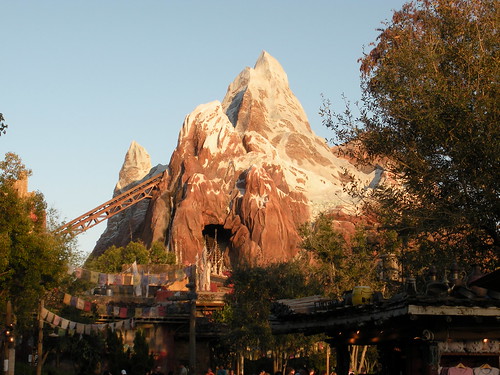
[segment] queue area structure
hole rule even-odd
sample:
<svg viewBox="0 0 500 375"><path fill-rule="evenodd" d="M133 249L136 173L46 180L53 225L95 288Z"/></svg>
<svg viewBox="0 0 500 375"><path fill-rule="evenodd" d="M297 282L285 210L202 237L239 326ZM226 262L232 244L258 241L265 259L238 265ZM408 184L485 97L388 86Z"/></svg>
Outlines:
<svg viewBox="0 0 500 375"><path fill-rule="evenodd" d="M71 274L79 278L93 282L98 286L84 295L76 296L58 292L54 299L59 300L61 305L72 306L86 316L96 319L92 324L83 324L70 321L43 307L40 316L41 322L51 327L55 336L75 335L89 335L109 329L120 333L126 348L133 346L135 334L139 330L144 333L151 353L155 360L155 365L165 370L174 370L181 364L196 363L200 368L209 367L213 341L220 337L219 326L211 324L212 313L223 308L225 301L225 296L230 290L224 286L226 276L217 274L211 275L210 281L202 283L203 279L195 266L163 265L129 265L119 274L104 274L82 269L71 270Z"/></svg>
<svg viewBox="0 0 500 375"><path fill-rule="evenodd" d="M122 318L126 319L133 316L134 326L131 330L122 330L125 344L132 345L136 331L141 330L147 338L150 350L155 359L155 365L165 369L173 370L178 368L179 364L189 364L193 349L190 334L191 324L195 324L196 346L195 351L197 368L210 367L211 349L213 340L218 338L220 334L210 322L211 314L224 306L225 301L224 296L228 292L223 285L226 278L213 275L211 282L211 288L197 289L194 297L188 288L189 278L181 279L173 285L163 286L148 286L149 291L148 295L136 296L132 287L128 286L114 287L110 294L108 290L100 295L94 295L94 300L100 304L109 307L99 315L99 323L108 324L120 319L117 314L116 306L127 307L128 315Z"/></svg>
<svg viewBox="0 0 500 375"><path fill-rule="evenodd" d="M482 288L450 287L439 289L428 289L421 295L410 292L400 293L389 299L380 299L379 301L354 305L339 301L312 300L309 296L309 302L301 303L301 300L281 300L276 304L271 321L273 332L279 334L300 332L307 335L321 333L328 337L327 342L337 351L337 366L336 371L338 375L348 375L350 368L349 345L375 345L379 354L380 374L435 375L453 373L451 369L459 368L465 371L476 369L484 372L468 372L471 373L498 374L500 351L500 297L497 289L500 285L486 285Z"/></svg>

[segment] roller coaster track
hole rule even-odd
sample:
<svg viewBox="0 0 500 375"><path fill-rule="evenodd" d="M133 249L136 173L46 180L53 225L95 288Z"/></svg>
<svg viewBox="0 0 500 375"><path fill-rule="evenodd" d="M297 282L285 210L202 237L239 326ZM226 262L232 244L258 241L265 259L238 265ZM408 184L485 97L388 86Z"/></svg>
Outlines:
<svg viewBox="0 0 500 375"><path fill-rule="evenodd" d="M163 173L160 173L104 203L73 220L63 225L57 229L57 232L69 232L76 235L81 233L103 221L110 218L115 215L143 200L152 197L153 192L158 189L159 183L163 177Z"/></svg>

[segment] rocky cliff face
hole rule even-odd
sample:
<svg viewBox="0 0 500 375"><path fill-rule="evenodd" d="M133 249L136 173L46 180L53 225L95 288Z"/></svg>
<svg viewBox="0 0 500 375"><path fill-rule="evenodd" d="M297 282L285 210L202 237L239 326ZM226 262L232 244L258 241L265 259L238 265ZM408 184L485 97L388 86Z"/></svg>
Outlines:
<svg viewBox="0 0 500 375"><path fill-rule="evenodd" d="M143 200L131 207L107 220L107 227L97 242L91 255L100 255L108 248L113 245L118 246L124 246L133 239L139 239L145 224L144 219L150 203L148 200ZM127 152L121 169L119 173L119 179L116 185L113 193L113 197L117 196L143 181L163 171L167 168L160 165L152 168L149 154L145 149L133 140Z"/></svg>
<svg viewBox="0 0 500 375"><path fill-rule="evenodd" d="M94 250L93 255L98 255L111 244L122 245L133 239L141 239L148 244L157 240L163 241L184 263L193 263L204 247L218 246L227 262L246 260L259 264L289 259L297 253L300 239L297 230L299 225L310 220L319 212L333 209L348 216L356 212L356 202L342 190L342 179L346 172L355 176L367 186L378 182L381 173L374 168L358 170L346 160L336 156L323 139L312 132L302 106L289 88L287 76L279 63L264 51L253 68L245 68L229 86L225 99L198 106L185 120L174 151L156 197L139 207L133 207L108 223L108 227ZM116 189L121 189L159 172L160 168L149 171L145 156L134 158L140 146L133 143L126 157Z"/></svg>

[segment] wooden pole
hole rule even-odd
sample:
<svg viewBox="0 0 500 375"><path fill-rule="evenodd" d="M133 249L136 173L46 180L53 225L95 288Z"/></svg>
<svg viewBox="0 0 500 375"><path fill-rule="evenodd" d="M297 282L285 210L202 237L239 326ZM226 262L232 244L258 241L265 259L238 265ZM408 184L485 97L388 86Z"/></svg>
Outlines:
<svg viewBox="0 0 500 375"><path fill-rule="evenodd" d="M9 366L7 374L10 375L14 375L15 369L15 346L11 346L13 347L9 347L9 356L8 354L9 362Z"/></svg>
<svg viewBox="0 0 500 375"><path fill-rule="evenodd" d="M7 375L9 372L9 367L12 365L9 360L9 348L10 344L7 338L7 336L4 343L4 358L3 369L3 373ZM5 326L8 330L12 322L12 308L10 300L8 300L6 304L6 315Z"/></svg>
<svg viewBox="0 0 500 375"><path fill-rule="evenodd" d="M190 298L190 310L189 333L189 350L190 368L190 372L192 375L196 375L196 298L197 300L196 289L197 270L196 266L192 266L191 278L189 287L191 295Z"/></svg>
<svg viewBox="0 0 500 375"><path fill-rule="evenodd" d="M37 360L36 375L40 375L42 374L42 370L43 362L42 364L43 354L43 327L44 323L42 317L42 311L44 307L44 302L43 298L40 302L40 308L38 316L38 331L37 352Z"/></svg>
<svg viewBox="0 0 500 375"><path fill-rule="evenodd" d="M11 331L10 336L14 341L6 341L5 345L4 366L4 371L6 375L14 375L15 365L15 335L13 331ZM6 306L6 325L9 329L13 328L13 323L12 305L9 299Z"/></svg>
<svg viewBox="0 0 500 375"><path fill-rule="evenodd" d="M327 374L330 374L330 348L329 344L327 344L326 349L326 368Z"/></svg>
<svg viewBox="0 0 500 375"><path fill-rule="evenodd" d="M190 313L189 336L190 356L190 371L192 374L196 374L196 300L191 300Z"/></svg>

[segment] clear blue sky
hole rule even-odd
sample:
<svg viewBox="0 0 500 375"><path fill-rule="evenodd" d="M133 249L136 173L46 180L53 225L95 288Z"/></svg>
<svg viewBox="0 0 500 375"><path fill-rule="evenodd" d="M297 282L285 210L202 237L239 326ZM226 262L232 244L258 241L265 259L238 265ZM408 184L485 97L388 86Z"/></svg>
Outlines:
<svg viewBox="0 0 500 375"><path fill-rule="evenodd" d="M291 88L302 104L317 135L329 137L329 131L323 128L318 114L322 94L334 101L337 109L342 109L342 92L352 101L359 99L359 65L356 61L375 39L382 21L389 19L394 9L400 9L404 0L320 0L316 1L282 0L225 1L155 0L130 1L124 0L34 0L28 1L0 0L1 29L0 34L0 110L9 125L8 134L0 136L0 157L11 151L17 153L33 172L29 188L43 193L49 206L57 210L62 220L68 221L110 199L126 152L133 139L149 152L153 165L169 163L184 117L200 104L223 99L228 85L245 66L253 66L261 51L266 50L279 61L287 73ZM106 224L102 223L79 237L79 247L86 252L90 252Z"/></svg>

